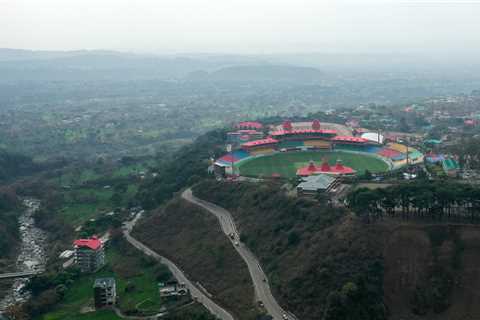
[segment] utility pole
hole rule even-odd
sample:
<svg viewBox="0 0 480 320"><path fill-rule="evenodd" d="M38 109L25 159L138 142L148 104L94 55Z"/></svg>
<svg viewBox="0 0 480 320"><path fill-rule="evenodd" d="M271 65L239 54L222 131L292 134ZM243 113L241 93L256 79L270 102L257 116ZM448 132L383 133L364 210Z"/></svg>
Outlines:
<svg viewBox="0 0 480 320"><path fill-rule="evenodd" d="M407 153L406 151L406 160L407 168L408 170L409 164L409 148L408 137L406 137L405 141L406 149Z"/></svg>

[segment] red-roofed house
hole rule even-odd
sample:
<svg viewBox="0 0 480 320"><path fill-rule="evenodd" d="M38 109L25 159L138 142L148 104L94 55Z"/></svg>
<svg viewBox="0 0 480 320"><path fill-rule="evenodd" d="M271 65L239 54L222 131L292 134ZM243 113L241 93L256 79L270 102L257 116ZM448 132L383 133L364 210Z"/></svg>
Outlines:
<svg viewBox="0 0 480 320"><path fill-rule="evenodd" d="M345 166L339 161L333 166L329 165L325 159L320 166L315 165L314 161L310 161L309 165L305 167L301 168L297 170L297 175L304 177L319 174L324 174L336 176L353 175L357 172L353 169Z"/></svg>
<svg viewBox="0 0 480 320"><path fill-rule="evenodd" d="M464 124L467 126L475 126L476 124L475 120L471 119L466 119L465 121L464 119Z"/></svg>
<svg viewBox="0 0 480 320"><path fill-rule="evenodd" d="M101 240L94 236L87 239L78 239L74 241L74 259L75 263L79 268L83 272L95 272L105 265L105 255L104 248L103 244Z"/></svg>

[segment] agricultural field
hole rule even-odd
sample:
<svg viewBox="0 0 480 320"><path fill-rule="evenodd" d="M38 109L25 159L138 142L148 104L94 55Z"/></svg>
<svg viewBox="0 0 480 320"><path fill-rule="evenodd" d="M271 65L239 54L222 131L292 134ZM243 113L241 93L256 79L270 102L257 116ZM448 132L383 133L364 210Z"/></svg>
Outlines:
<svg viewBox="0 0 480 320"><path fill-rule="evenodd" d="M112 167L106 166L98 166L92 169L88 168L79 168L68 170L65 173L51 179L51 184L56 186L61 200L58 204L57 211L64 220L73 226L76 227L91 219L95 219L118 208L128 207L129 203L135 196L137 192L139 184L141 183L140 174L147 171L147 164L138 162L130 165L120 165Z"/></svg>
<svg viewBox="0 0 480 320"><path fill-rule="evenodd" d="M358 174L362 174L367 170L373 173L388 171L389 168L387 163L373 156L366 154L358 154L336 151L308 151L306 152L293 152L277 153L247 160L237 165L236 169L242 176L252 176L256 177L263 176L267 177L273 174L278 174L282 177L287 178L295 178L297 169L307 165L311 159L319 165L325 157L328 159L329 164L334 165L337 160L341 160L343 164L356 170Z"/></svg>

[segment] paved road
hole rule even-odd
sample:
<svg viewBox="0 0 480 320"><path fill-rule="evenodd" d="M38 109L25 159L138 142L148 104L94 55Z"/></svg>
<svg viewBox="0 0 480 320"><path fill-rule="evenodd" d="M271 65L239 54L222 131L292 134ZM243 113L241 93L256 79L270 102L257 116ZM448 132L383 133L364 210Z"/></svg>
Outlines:
<svg viewBox="0 0 480 320"><path fill-rule="evenodd" d="M243 244L239 240L239 234L234 223L232 216L229 211L212 203L196 198L192 193L191 189L187 189L182 194L182 198L207 210L216 216L219 221L223 231L231 241L237 251L246 263L248 267L254 286L257 300L262 301L267 312L276 320L284 319L284 315L288 315L288 319L297 319L294 315L282 309L272 294L267 278L254 254ZM233 235L233 239L229 238L232 233Z"/></svg>
<svg viewBox="0 0 480 320"><path fill-rule="evenodd" d="M28 271L20 272L8 273L0 274L0 279L19 278L25 278L30 277L43 272L38 270L36 271Z"/></svg>
<svg viewBox="0 0 480 320"><path fill-rule="evenodd" d="M138 220L142 216L138 214L131 222L124 222L123 233L127 241L145 254L154 258L163 264L167 266L177 280L181 283L185 283L186 287L189 289L192 296L197 298L198 302L205 306L206 309L210 311L213 315L222 320L234 320L233 316L227 311L215 303L188 279L182 271L170 260L158 254L131 236L130 232Z"/></svg>

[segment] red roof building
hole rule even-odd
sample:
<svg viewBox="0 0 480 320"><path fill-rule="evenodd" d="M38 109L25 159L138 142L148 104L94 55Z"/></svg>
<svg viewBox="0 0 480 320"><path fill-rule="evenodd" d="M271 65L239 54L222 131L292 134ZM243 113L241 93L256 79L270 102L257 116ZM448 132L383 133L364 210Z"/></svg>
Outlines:
<svg viewBox="0 0 480 320"><path fill-rule="evenodd" d="M333 166L329 165L325 159L320 166L315 165L314 161L310 161L309 165L305 167L301 168L297 170L297 175L305 177L318 174L337 175L335 176L342 175L352 175L356 173L354 169L345 166L339 161Z"/></svg>
<svg viewBox="0 0 480 320"><path fill-rule="evenodd" d="M470 119L468 119L464 121L464 124L468 126L475 126L475 124L476 124L474 120Z"/></svg>
<svg viewBox="0 0 480 320"><path fill-rule="evenodd" d="M330 135L334 135L336 134L336 130L321 129L316 130L312 129L296 129L294 130L289 130L291 131L285 130L281 130L275 131L271 133L272 136L277 137L289 135L296 135L309 134Z"/></svg>
<svg viewBox="0 0 480 320"><path fill-rule="evenodd" d="M269 137L265 139L256 140L247 142L241 145L245 148L250 148L254 147L270 145L279 143L278 142L278 140Z"/></svg>
<svg viewBox="0 0 480 320"><path fill-rule="evenodd" d="M88 248L92 250L97 250L102 246L102 242L96 237L94 236L88 239L79 239L74 241L74 246L79 247L83 247Z"/></svg>
<svg viewBox="0 0 480 320"><path fill-rule="evenodd" d="M74 241L74 261L78 268L83 272L95 272L105 265L105 255L104 248L103 244L101 240L94 236L88 239L79 239Z"/></svg>

